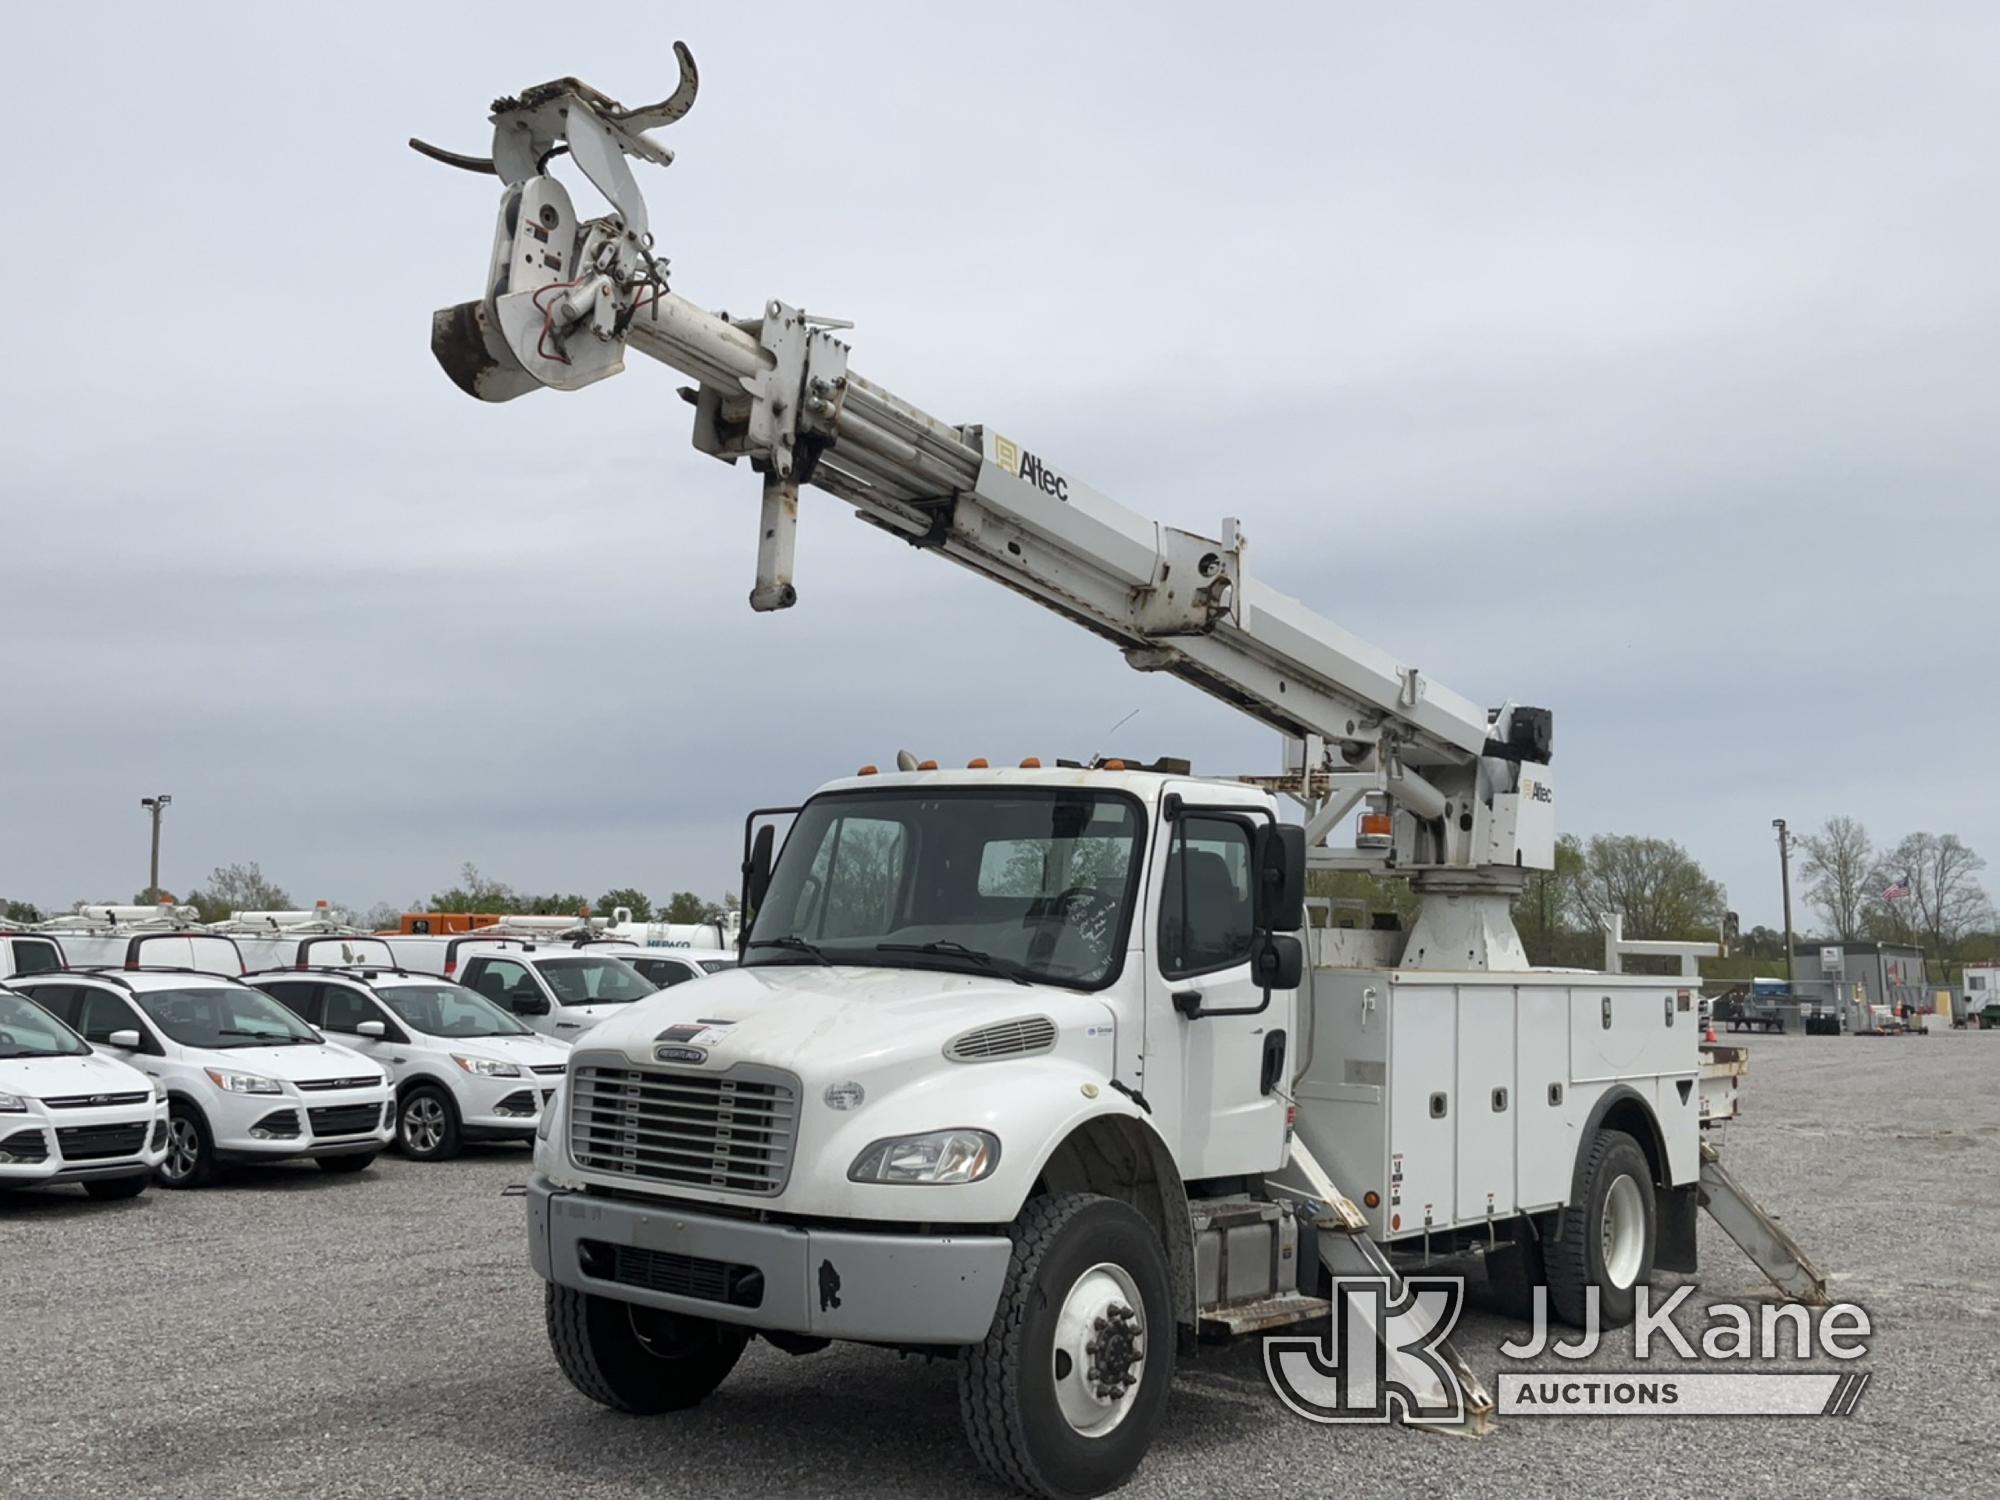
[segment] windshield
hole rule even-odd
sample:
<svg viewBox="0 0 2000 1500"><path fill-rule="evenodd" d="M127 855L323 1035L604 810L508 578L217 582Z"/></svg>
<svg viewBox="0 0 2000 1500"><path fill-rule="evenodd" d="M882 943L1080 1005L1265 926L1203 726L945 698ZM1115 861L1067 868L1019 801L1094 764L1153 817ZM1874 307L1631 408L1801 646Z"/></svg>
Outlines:
<svg viewBox="0 0 2000 1500"><path fill-rule="evenodd" d="M482 996L461 986L446 983L397 985L377 988L376 995L405 1025L418 1032L446 1038L533 1035L532 1030L505 1013Z"/></svg>
<svg viewBox="0 0 2000 1500"><path fill-rule="evenodd" d="M81 1055L91 1050L82 1039L37 1005L13 993L0 993L0 1059L45 1056Z"/></svg>
<svg viewBox="0 0 2000 1500"><path fill-rule="evenodd" d="M630 1002L657 992L657 988L623 960L596 955L539 959L534 965L562 1005L580 1005Z"/></svg>
<svg viewBox="0 0 2000 1500"><path fill-rule="evenodd" d="M986 971L1080 988L1100 988L1118 973L1139 871L1142 815L1135 801L1124 795L1070 788L1010 789L961 793L917 789L830 795L809 803L795 822L750 935L745 965L828 963Z"/></svg>
<svg viewBox="0 0 2000 1500"><path fill-rule="evenodd" d="M171 1040L185 1047L220 1049L281 1045L318 1044L322 1039L288 1009L257 990L246 987L213 987L146 990L133 994L133 1001Z"/></svg>

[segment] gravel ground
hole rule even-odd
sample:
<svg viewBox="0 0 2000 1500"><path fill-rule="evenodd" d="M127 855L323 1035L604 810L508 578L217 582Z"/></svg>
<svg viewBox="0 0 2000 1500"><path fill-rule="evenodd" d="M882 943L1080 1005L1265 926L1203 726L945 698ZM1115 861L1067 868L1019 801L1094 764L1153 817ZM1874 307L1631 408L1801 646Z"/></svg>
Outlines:
<svg viewBox="0 0 2000 1500"><path fill-rule="evenodd" d="M524 1261L521 1203L501 1191L527 1176L526 1150L491 1146L443 1166L384 1158L358 1178L332 1178L308 1164L240 1171L215 1190L99 1205L72 1189L0 1197L0 1491L21 1495L329 1496L991 1494L962 1446L949 1366L848 1347L797 1360L757 1343L714 1399L680 1418L622 1419L583 1400L557 1374L543 1341L540 1287ZM1284 1414L1265 1385L1256 1348L1239 1347L1183 1364L1165 1428L1128 1496L1231 1493L1535 1495L1987 1495L2000 1421L1984 1402L2000 1369L2000 1274L1989 1258L2000 1237L2000 1037L1963 1033L1901 1039L1755 1038L1746 1118L1731 1127L1724 1157L1874 1321L1870 1389L1850 1419L1509 1419L1487 1440L1459 1440L1398 1429L1318 1428ZM1704 1220L1699 1301L1752 1295L1755 1270ZM1459 1345L1489 1380L1517 1326L1481 1313L1460 1326ZM1610 1335L1595 1365L1632 1368L1631 1346Z"/></svg>

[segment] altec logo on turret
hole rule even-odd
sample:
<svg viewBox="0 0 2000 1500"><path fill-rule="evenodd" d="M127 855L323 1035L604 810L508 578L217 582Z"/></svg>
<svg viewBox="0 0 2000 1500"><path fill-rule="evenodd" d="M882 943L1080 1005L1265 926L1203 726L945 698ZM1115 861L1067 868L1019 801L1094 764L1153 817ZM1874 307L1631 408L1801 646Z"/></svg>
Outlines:
<svg viewBox="0 0 2000 1500"><path fill-rule="evenodd" d="M1017 478L1066 503L1070 498L1067 478L1045 464L1038 456L1022 449L1011 440L994 434L994 453L996 464Z"/></svg>

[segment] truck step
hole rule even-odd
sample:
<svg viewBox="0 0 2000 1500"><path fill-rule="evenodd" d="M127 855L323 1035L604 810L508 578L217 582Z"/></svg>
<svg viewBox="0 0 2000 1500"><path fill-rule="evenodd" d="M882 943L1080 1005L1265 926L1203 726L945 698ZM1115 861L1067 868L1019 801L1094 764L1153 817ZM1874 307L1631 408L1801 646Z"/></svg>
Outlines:
<svg viewBox="0 0 2000 1500"><path fill-rule="evenodd" d="M1331 1304L1327 1299L1296 1292L1285 1292L1277 1295L1203 1310L1200 1315L1199 1334L1203 1337L1229 1338L1286 1327L1310 1320L1325 1318L1331 1312Z"/></svg>

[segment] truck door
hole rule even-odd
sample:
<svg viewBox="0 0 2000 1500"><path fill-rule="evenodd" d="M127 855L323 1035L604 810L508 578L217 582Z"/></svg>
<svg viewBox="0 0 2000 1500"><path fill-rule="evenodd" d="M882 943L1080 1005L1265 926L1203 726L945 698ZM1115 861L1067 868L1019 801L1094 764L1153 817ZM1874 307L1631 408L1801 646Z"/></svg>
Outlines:
<svg viewBox="0 0 2000 1500"><path fill-rule="evenodd" d="M1249 961L1254 931L1251 848L1258 812L1247 805L1242 812L1189 811L1163 826L1154 865L1154 939L1148 969L1147 1043L1149 1092L1164 1047L1179 1054L1180 1165L1185 1178L1214 1177L1275 1170L1283 1160L1288 1072L1285 1044L1293 998L1291 992L1266 994L1253 980ZM1190 787L1187 800L1211 800L1213 788Z"/></svg>

